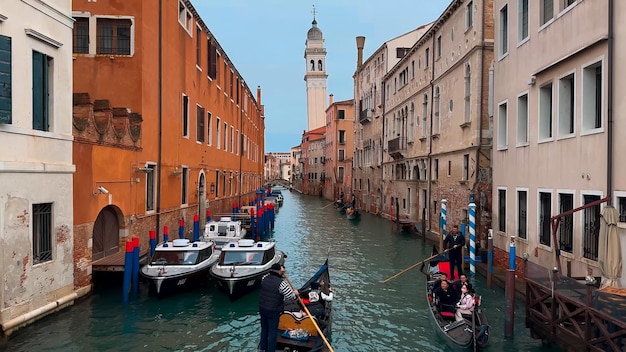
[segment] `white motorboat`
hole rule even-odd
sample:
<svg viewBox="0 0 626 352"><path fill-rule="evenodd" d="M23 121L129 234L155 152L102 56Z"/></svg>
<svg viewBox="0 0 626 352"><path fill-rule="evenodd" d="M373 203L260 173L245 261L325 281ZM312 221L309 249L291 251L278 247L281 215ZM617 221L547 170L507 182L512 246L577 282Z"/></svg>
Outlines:
<svg viewBox="0 0 626 352"><path fill-rule="evenodd" d="M244 238L246 234L246 230L243 226L241 220L234 220L230 217L222 217L217 221L210 221L205 226L204 241L213 242L217 250L220 249L227 243L237 241Z"/></svg>

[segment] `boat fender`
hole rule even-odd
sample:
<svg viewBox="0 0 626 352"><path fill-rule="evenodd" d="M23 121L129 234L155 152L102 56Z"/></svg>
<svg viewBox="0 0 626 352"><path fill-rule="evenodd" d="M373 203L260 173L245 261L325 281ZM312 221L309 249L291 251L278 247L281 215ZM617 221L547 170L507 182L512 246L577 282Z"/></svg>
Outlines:
<svg viewBox="0 0 626 352"><path fill-rule="evenodd" d="M489 330L488 332L489 326L487 325L481 325L480 328L479 332L476 336L476 340L477 342L480 346L484 346L487 344L488 340Z"/></svg>

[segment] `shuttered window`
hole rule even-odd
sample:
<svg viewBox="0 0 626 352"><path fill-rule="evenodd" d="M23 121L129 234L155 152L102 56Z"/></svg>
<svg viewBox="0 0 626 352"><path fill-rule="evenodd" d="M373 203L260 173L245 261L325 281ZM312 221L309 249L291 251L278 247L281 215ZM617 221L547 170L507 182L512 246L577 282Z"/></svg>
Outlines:
<svg viewBox="0 0 626 352"><path fill-rule="evenodd" d="M32 62L32 71L33 69L32 82L33 85L32 90L33 94L32 101L32 107L33 129L44 131L49 131L49 111L50 105L49 98L50 92L49 81L50 67L52 64L52 58L42 53L33 51Z"/></svg>
<svg viewBox="0 0 626 352"><path fill-rule="evenodd" d="M0 35L0 124L12 124L12 109L11 76L11 37L4 36Z"/></svg>

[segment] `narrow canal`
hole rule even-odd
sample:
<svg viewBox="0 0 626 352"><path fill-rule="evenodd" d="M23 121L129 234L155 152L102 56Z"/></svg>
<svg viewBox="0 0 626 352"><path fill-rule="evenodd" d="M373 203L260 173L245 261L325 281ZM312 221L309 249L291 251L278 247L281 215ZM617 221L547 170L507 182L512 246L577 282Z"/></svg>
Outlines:
<svg viewBox="0 0 626 352"><path fill-rule="evenodd" d="M413 235L396 231L387 220L365 214L359 222L353 222L340 215L327 200L283 191L285 202L277 215L274 235L279 248L287 253L286 270L291 280L297 286L313 274L328 256L335 296L332 344L336 351L380 352L385 351L446 351L445 342L436 336L429 320L424 294L424 279L417 268L384 285L380 281L429 256L432 247ZM233 303L211 283L205 287L160 300L147 295L147 288L127 306L121 304L121 287L99 288L81 303L19 331L0 347L0 351L227 351L254 351L259 340L258 292L248 295ZM497 287L486 289L486 279L479 275L474 280L475 287L482 296L491 327L489 351L559 351L556 347L543 346L540 340L533 340L524 326L524 307L521 301L516 302L515 338L504 340L504 290Z"/></svg>

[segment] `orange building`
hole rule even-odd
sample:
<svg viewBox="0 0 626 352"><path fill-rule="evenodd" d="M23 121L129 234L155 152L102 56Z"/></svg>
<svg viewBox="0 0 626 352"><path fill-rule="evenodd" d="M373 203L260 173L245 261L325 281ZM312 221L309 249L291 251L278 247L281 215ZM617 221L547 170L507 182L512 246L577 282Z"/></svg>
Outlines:
<svg viewBox="0 0 626 352"><path fill-rule="evenodd" d="M234 203L246 203L262 184L264 145L264 114L260 88L253 93L188 0L100 2L73 0L73 15L75 20L73 45L74 141L73 155L76 168L74 180L75 285L81 287L91 284L91 262L123 250L122 244L132 236L140 237L142 248L147 247L150 230L157 230L157 239L161 241L164 225L170 228L170 238L178 236L178 219L185 219L185 237L191 238L194 214L199 214L203 225L207 208L214 214L229 212Z"/></svg>
<svg viewBox="0 0 626 352"><path fill-rule="evenodd" d="M340 195L342 191L345 196L343 201L349 200L348 196L352 194L353 187L352 182L352 164L354 148L354 99L334 102L331 93L329 106L326 110L326 121L324 161L324 176L323 185L325 198L331 200L336 200Z"/></svg>

